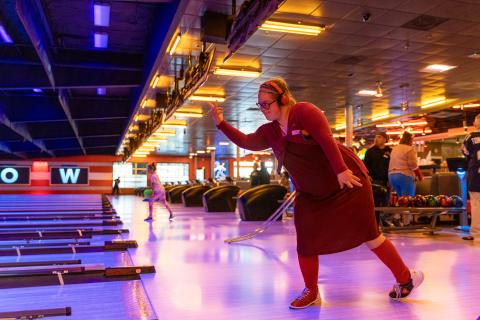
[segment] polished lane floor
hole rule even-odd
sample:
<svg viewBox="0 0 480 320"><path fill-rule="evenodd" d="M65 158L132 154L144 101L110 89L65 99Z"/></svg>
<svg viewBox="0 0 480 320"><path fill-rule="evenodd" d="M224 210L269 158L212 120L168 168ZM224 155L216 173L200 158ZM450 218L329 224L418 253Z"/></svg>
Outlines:
<svg viewBox="0 0 480 320"><path fill-rule="evenodd" d="M134 264L155 264L157 274L142 275L142 280L151 301L160 319L400 319L477 319L480 315L480 243L464 242L457 233L447 231L435 236L428 236L416 233L389 236L409 265L424 271L426 275L425 282L411 298L401 303L388 300L387 293L394 281L390 273L366 247L362 246L350 251L321 257L320 266L319 286L323 300L322 305L302 310L290 310L287 305L304 287L297 266L293 220L280 222L256 239L233 245L224 244L223 240L255 229L261 223L255 222L242 222L232 213L205 213L202 208L185 208L181 205L174 205L175 219L169 223L167 211L159 206L155 208L155 221L151 223L144 222L148 209L147 203L134 196L121 196L112 199L112 203L130 231L129 237L139 242L139 249L129 249ZM339 238L349 236L338 230Z"/></svg>

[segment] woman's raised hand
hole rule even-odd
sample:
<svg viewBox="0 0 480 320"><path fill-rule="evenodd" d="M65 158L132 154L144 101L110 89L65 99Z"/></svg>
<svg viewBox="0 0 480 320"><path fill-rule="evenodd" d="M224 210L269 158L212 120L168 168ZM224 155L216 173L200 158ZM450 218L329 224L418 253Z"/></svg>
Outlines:
<svg viewBox="0 0 480 320"><path fill-rule="evenodd" d="M349 188L353 188L354 186L361 187L363 186L360 182L360 178L354 175L352 171L348 169L338 174L337 177L341 189L343 189L345 185Z"/></svg>
<svg viewBox="0 0 480 320"><path fill-rule="evenodd" d="M219 106L220 105L216 102L211 102L213 103L209 103L212 112L212 116L215 123L215 125L219 125L220 123L224 121L223 108Z"/></svg>

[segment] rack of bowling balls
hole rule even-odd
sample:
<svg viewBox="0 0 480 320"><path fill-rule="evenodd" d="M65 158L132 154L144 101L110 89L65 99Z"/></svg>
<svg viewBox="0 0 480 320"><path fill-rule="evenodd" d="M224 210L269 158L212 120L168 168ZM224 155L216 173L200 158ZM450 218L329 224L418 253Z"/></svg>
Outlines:
<svg viewBox="0 0 480 320"><path fill-rule="evenodd" d="M396 207L435 208L463 208L463 202L461 197L457 195L448 196L446 195L436 195L438 196L430 195L401 196L397 197L394 193L390 199L390 207Z"/></svg>

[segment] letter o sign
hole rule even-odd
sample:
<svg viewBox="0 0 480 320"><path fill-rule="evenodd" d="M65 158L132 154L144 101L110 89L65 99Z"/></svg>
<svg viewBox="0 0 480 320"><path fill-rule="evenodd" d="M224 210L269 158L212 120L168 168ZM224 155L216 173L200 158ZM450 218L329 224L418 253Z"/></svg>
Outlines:
<svg viewBox="0 0 480 320"><path fill-rule="evenodd" d="M18 179L18 172L16 169L12 168L6 168L2 170L0 174L0 179L5 183L10 184L16 182Z"/></svg>

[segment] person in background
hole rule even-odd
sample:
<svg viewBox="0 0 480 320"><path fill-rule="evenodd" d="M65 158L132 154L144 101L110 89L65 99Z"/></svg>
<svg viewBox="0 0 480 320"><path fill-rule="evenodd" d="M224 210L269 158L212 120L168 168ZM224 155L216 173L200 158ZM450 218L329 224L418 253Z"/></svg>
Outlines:
<svg viewBox="0 0 480 320"><path fill-rule="evenodd" d="M234 185L234 182L231 176L227 176L225 179L226 182L231 185Z"/></svg>
<svg viewBox="0 0 480 320"><path fill-rule="evenodd" d="M270 184L270 175L264 161L263 161L261 162L260 163L260 182L259 184L261 185L266 184Z"/></svg>
<svg viewBox="0 0 480 320"><path fill-rule="evenodd" d="M393 148L390 157L388 175L390 184L399 197L404 196L415 196L415 178L422 182L423 176L420 171L417 161L417 154L413 146L413 135L408 132L404 132L398 145ZM409 213L403 216L403 225L409 225L412 217ZM394 215L394 222L398 224L399 215Z"/></svg>
<svg viewBox="0 0 480 320"><path fill-rule="evenodd" d="M253 170L251 174L250 175L250 185L252 188L257 186L261 184L260 173L260 172L258 169L258 163L256 162L254 162L253 166Z"/></svg>
<svg viewBox="0 0 480 320"><path fill-rule="evenodd" d="M282 173L281 178L279 184L283 186L289 190L290 190L290 186L289 175L287 171L285 169Z"/></svg>
<svg viewBox="0 0 480 320"><path fill-rule="evenodd" d="M374 145L367 150L365 154L364 163L369 173L372 184L375 206L380 207L389 206L389 194L388 171L390 156L392 149L385 144L388 142L388 137L386 133L378 130L375 135ZM379 212L376 212L377 224L382 218L382 223L390 226L394 226L386 217L382 217Z"/></svg>
<svg viewBox="0 0 480 320"><path fill-rule="evenodd" d="M154 163L148 164L148 174L150 182L150 186L152 190L152 195L149 200L149 214L145 221L149 221L153 220L153 201L160 201L169 212L169 220L173 220L173 213L171 209L166 200L165 190L156 172L156 167Z"/></svg>
<svg viewBox="0 0 480 320"><path fill-rule="evenodd" d="M114 180L114 185L112 191L112 195L119 195L120 192L119 187L120 179L118 176L117 179Z"/></svg>
<svg viewBox="0 0 480 320"><path fill-rule="evenodd" d="M388 186L389 174L389 168L390 156L392 149L385 144L388 142L388 138L387 133L378 131L375 136L374 145L366 151L364 161L365 165L369 171L369 175L373 184L377 184L386 187Z"/></svg>
<svg viewBox="0 0 480 320"><path fill-rule="evenodd" d="M463 237L464 240L480 240L480 113L475 117L474 124L474 129L475 131L465 137L462 150L468 161L468 190L470 198L471 208L471 223L469 236Z"/></svg>

